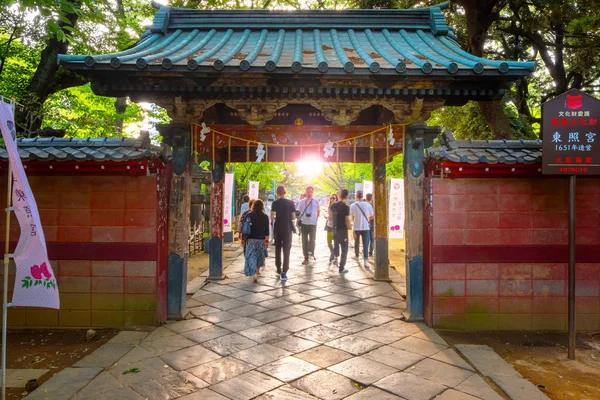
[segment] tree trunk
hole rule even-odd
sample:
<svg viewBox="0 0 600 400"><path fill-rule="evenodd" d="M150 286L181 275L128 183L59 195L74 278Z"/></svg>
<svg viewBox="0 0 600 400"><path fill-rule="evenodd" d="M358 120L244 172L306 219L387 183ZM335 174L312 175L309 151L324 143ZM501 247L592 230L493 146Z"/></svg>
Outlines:
<svg viewBox="0 0 600 400"><path fill-rule="evenodd" d="M512 139L513 137L514 131L509 122L508 119L504 113L504 109L502 101L494 101L478 102L479 108L481 113L488 123L495 140L508 139Z"/></svg>
<svg viewBox="0 0 600 400"><path fill-rule="evenodd" d="M115 103L115 107L117 114L124 114L127 108L127 97L117 97ZM124 121L122 117L115 121L115 125L121 134L122 136L123 132L123 125Z"/></svg>
<svg viewBox="0 0 600 400"><path fill-rule="evenodd" d="M464 8L466 16L467 34L467 50L475 56L483 57L484 46L490 26L497 20L500 11L506 4L506 0L457 0L456 2ZM509 139L513 137L514 131L503 111L503 104L501 100L493 100L495 101L478 102L480 110L486 120L495 139Z"/></svg>
<svg viewBox="0 0 600 400"><path fill-rule="evenodd" d="M38 117L32 118L27 117L26 126L29 131L34 131L40 128L42 123L41 112L42 107L48 96L61 88L53 88L57 75L58 69L57 58L58 54L63 54L67 52L68 46L68 41L61 41L54 35L48 41L46 46L41 54L41 58L34 75L31 80L27 91L29 98L24 100L30 114ZM61 29L65 26L75 27L79 17L76 13L65 14L69 24L59 20L58 25Z"/></svg>

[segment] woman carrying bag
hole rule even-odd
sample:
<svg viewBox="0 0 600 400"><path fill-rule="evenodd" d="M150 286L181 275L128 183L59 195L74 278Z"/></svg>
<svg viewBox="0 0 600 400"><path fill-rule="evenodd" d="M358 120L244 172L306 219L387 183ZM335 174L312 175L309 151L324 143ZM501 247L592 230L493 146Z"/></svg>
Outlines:
<svg viewBox="0 0 600 400"><path fill-rule="evenodd" d="M269 219L264 210L264 204L262 200L256 199L252 206L252 211L248 214L242 222L242 228L243 236L242 245L245 246L245 259L244 274L247 276L252 276L255 283L257 282L260 267L265 265L265 251L268 247L269 239Z"/></svg>

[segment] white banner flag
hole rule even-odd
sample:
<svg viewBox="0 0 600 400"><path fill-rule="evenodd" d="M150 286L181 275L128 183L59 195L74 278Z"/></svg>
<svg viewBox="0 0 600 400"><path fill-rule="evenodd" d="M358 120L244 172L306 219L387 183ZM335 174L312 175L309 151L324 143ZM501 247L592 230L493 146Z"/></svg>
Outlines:
<svg viewBox="0 0 600 400"><path fill-rule="evenodd" d="M56 278L48 259L45 239L36 203L25 173L18 151L16 141L16 131L10 105L1 100L0 105L0 126L12 169L13 181L12 201L15 214L19 223L21 232L17 246L14 252L14 259L16 266L16 276L12 302L13 306L33 306L60 309L59 293Z"/></svg>
<svg viewBox="0 0 600 400"><path fill-rule="evenodd" d="M363 181L363 196L365 196L365 198L368 193L373 194L373 182L371 181Z"/></svg>
<svg viewBox="0 0 600 400"><path fill-rule="evenodd" d="M225 176L224 186L223 205L223 232L232 232L231 218L232 220L232 208L233 206L232 201L232 197L234 174L232 173L226 173Z"/></svg>
<svg viewBox="0 0 600 400"><path fill-rule="evenodd" d="M249 181L248 186L248 195L251 200L254 199L258 199L259 197L259 181Z"/></svg>
<svg viewBox="0 0 600 400"><path fill-rule="evenodd" d="M404 205L404 186L403 179L392 178L390 181L389 202L389 238L404 238L404 218L405 214Z"/></svg>

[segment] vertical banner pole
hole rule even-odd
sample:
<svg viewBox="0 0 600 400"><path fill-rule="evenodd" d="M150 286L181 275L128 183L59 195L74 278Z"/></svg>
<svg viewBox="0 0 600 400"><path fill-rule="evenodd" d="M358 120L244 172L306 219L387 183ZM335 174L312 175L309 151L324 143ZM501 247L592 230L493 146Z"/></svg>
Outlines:
<svg viewBox="0 0 600 400"><path fill-rule="evenodd" d="M231 164L231 137L229 137L228 142L228 164Z"/></svg>
<svg viewBox="0 0 600 400"><path fill-rule="evenodd" d="M576 265L576 242L575 238L576 218L576 206L575 202L576 186L576 176L572 174L569 178L569 255L568 278L568 333L569 337L568 352L568 359L575 360L576 333L575 312L575 285L576 273L575 269Z"/></svg>
<svg viewBox="0 0 600 400"><path fill-rule="evenodd" d="M8 305L8 272L10 259L9 254L10 224L11 220L10 216L12 195L12 177L11 164L9 160L8 167L6 209L5 250L4 254L3 283L3 312L2 319L3 323L2 328L2 400L6 400L6 360L7 348L6 344L7 340L7 319ZM14 118L14 111L15 103L13 99L11 103Z"/></svg>
<svg viewBox="0 0 600 400"><path fill-rule="evenodd" d="M212 143L212 168L214 171L215 165L215 136L216 134L213 130L211 133L212 139L211 137Z"/></svg>

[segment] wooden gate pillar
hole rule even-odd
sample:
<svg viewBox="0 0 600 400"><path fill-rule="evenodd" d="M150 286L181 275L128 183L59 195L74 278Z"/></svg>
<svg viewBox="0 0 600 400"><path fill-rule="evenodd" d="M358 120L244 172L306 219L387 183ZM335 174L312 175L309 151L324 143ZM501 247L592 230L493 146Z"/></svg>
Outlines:
<svg viewBox="0 0 600 400"><path fill-rule="evenodd" d="M210 202L210 229L209 252L209 273L208 280L220 280L224 278L223 271L223 207L224 185L224 174L225 164L222 157L218 157L213 162L212 180Z"/></svg>
<svg viewBox="0 0 600 400"><path fill-rule="evenodd" d="M169 200L167 283L167 318L176 320L183 319L186 313L186 292L187 280L188 244L190 224L191 194L191 183L190 164L191 146L190 125L185 123L171 123L173 124L159 126L159 131L163 139L163 143L170 145L172 149L172 173Z"/></svg>
<svg viewBox="0 0 600 400"><path fill-rule="evenodd" d="M423 243L424 205L424 179L425 149L431 146L435 137L442 131L439 127L428 127L426 123L418 123L409 126L406 130L404 141L404 157L405 211L406 262L407 312L409 321L418 321L423 319L424 283Z"/></svg>
<svg viewBox="0 0 600 400"><path fill-rule="evenodd" d="M389 274L388 230L387 184L386 179L386 161L381 161L382 156L377 153L372 165L375 217L375 261L374 280L379 281L390 281Z"/></svg>

